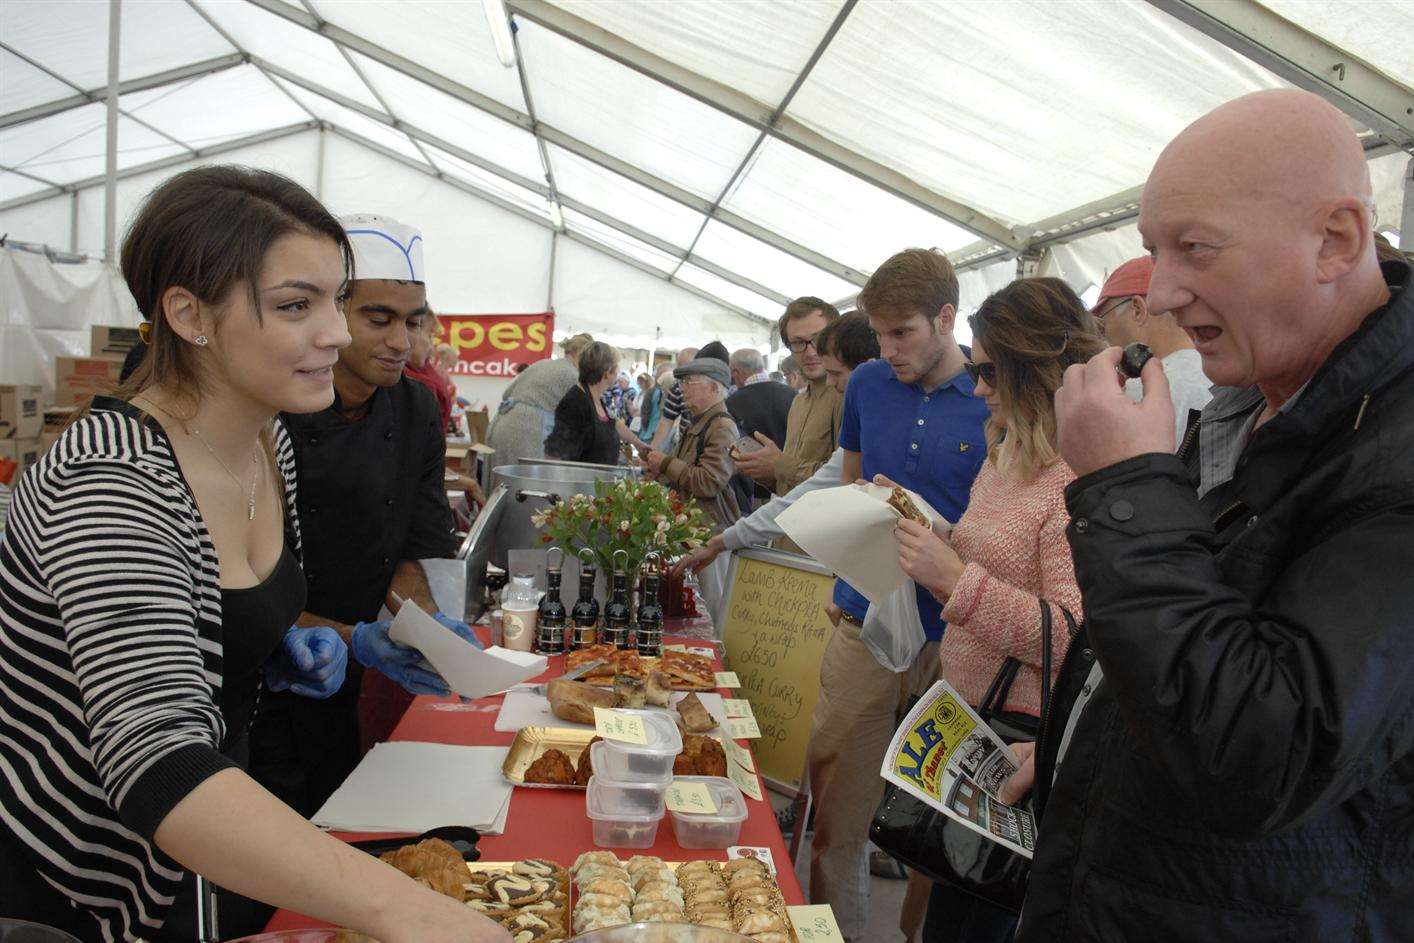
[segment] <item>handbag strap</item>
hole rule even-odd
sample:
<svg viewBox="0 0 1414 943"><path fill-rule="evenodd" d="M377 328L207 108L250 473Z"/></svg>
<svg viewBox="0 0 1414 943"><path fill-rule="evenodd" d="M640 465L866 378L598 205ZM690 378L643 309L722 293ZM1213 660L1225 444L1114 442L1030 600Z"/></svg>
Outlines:
<svg viewBox="0 0 1414 943"><path fill-rule="evenodd" d="M1043 714L1049 702L1051 685L1052 639L1052 619L1049 604L1042 598L1040 604L1043 639L1041 658L1041 709ZM1062 607L1062 611L1068 623L1073 629L1074 625L1073 620L1069 612Z"/></svg>
<svg viewBox="0 0 1414 943"><path fill-rule="evenodd" d="M1001 711L1016 675L1020 668L1020 662L1015 658L1008 655L992 680L978 708L978 713L984 720Z"/></svg>

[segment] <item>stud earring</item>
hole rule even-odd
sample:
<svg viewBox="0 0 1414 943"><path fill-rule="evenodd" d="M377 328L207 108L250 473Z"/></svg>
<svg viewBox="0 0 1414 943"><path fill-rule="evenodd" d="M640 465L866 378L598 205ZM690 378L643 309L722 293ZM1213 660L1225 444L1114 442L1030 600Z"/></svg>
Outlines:
<svg viewBox="0 0 1414 943"><path fill-rule="evenodd" d="M195 344L200 347L205 347L208 343L208 338L204 335L197 335L194 340Z"/></svg>

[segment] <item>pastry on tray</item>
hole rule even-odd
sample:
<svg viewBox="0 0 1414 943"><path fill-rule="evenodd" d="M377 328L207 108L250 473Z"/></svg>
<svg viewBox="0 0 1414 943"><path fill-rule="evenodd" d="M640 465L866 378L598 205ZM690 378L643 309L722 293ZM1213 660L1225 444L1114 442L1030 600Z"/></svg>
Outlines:
<svg viewBox="0 0 1414 943"><path fill-rule="evenodd" d="M660 658L658 668L674 681L675 686L684 686L697 688L710 689L715 686L715 674L712 660L697 654L667 649Z"/></svg>
<svg viewBox="0 0 1414 943"><path fill-rule="evenodd" d="M680 771L676 759L674 769L676 775L696 775L724 777L728 775L727 763L724 749L720 742L711 737L688 733L683 736L684 748L678 759L685 758L691 763L691 771L684 770Z"/></svg>
<svg viewBox="0 0 1414 943"><path fill-rule="evenodd" d="M612 708L616 706L617 698L613 691L579 681L568 681L558 678L546 683L546 697L555 716L572 723L594 725L594 707Z"/></svg>
<svg viewBox="0 0 1414 943"><path fill-rule="evenodd" d="M603 661L601 665L584 677L611 677L614 673L614 659L619 650L614 645L598 644L569 652L565 657L564 667L566 674L594 661Z"/></svg>
<svg viewBox="0 0 1414 943"><path fill-rule="evenodd" d="M690 733L700 734L717 727L717 721L704 706L696 693L690 693L676 704L676 708L681 720L681 724L684 730Z"/></svg>
<svg viewBox="0 0 1414 943"><path fill-rule="evenodd" d="M524 775L524 782L529 783L551 785L573 785L576 779L576 770L574 764L564 752L551 748L530 764Z"/></svg>

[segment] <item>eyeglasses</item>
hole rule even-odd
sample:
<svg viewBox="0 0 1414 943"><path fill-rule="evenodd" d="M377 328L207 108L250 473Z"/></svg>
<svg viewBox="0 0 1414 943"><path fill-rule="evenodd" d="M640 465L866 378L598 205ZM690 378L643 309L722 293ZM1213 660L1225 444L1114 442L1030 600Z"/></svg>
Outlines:
<svg viewBox="0 0 1414 943"><path fill-rule="evenodd" d="M965 360L964 367L972 382L976 385L980 380L985 382L990 386L996 386L996 366L994 362L988 362L980 364Z"/></svg>
<svg viewBox="0 0 1414 943"><path fill-rule="evenodd" d="M1128 304L1132 301L1134 296L1128 296L1117 300L1112 304L1102 310L1093 311L1092 315L1093 319L1098 322L1102 321L1111 314Z"/></svg>
<svg viewBox="0 0 1414 943"><path fill-rule="evenodd" d="M816 334L804 339L794 339L789 341L787 345L792 352L797 354L802 353L808 348L813 348L817 353L821 352L816 344L816 340L819 335L819 331Z"/></svg>

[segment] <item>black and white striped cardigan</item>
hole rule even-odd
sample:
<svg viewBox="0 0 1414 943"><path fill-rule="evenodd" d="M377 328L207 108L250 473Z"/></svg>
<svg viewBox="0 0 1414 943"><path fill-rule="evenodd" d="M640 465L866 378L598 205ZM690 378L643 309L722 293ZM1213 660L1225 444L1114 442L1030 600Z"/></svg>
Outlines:
<svg viewBox="0 0 1414 943"><path fill-rule="evenodd" d="M31 850L41 877L95 917L95 938L132 941L160 928L184 872L151 842L158 824L182 798L209 776L233 764L217 751L226 734L218 705L222 679L221 599L217 553L164 433L153 424L141 425L132 406L102 399L89 414L71 425L42 459L25 473L15 492L0 554L0 824ZM284 484L288 520L297 522L294 456L289 437L275 421L276 459Z"/></svg>

